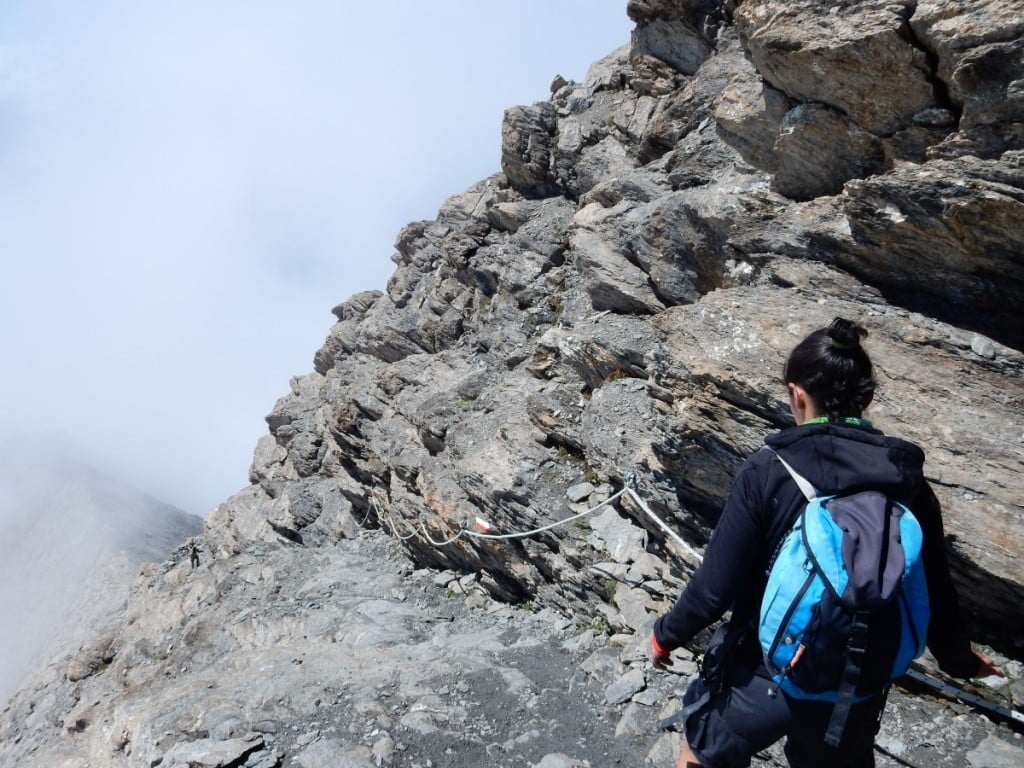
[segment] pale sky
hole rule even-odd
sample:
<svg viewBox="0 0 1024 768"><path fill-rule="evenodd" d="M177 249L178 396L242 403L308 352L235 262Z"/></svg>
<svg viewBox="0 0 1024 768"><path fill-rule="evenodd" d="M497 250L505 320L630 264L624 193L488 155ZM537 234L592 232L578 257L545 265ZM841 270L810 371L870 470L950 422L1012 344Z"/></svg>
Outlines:
<svg viewBox="0 0 1024 768"><path fill-rule="evenodd" d="M331 308L363 289L382 289L392 272L393 241L408 221L433 218L445 198L500 170L500 125L504 108L547 99L555 75L582 81L590 64L628 42L632 24L625 14L626 0L521 0L515 3L485 3L478 0L400 0L382 5L320 1L3 0L0 13L0 321L4 371L0 379L0 430L50 433L71 439L95 465L166 502L202 515L246 485L255 440L267 432L264 418L295 375L306 374L332 323Z"/></svg>

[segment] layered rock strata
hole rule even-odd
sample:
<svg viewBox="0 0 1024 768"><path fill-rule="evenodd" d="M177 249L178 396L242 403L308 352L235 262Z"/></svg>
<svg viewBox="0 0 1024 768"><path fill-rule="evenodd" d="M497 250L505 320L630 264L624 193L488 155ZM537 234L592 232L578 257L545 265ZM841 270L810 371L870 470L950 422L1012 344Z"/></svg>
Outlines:
<svg viewBox="0 0 1024 768"><path fill-rule="evenodd" d="M597 500L566 501L565 489L583 480L617 489L632 475L653 511L699 546L707 540L738 462L790 418L779 376L784 355L807 332L841 314L864 322L879 371L880 394L870 414L880 428L926 446L929 475L944 505L953 561L969 609L995 624L1019 621L1024 584L1019 476L1024 465L1022 359L1024 264L1024 107L1019 90L1021 15L1009 3L785 3L754 0L742 3L632 2L633 42L594 65L583 84L556 78L550 100L507 110L502 135L502 172L447 200L435 220L411 223L399 235L388 290L357 295L335 309L338 320L308 373L274 409L252 465L252 485L211 518L211 534L226 553L250 538L287 536L312 544L343 535L352 516L447 540L482 519L500 533L541 528ZM587 570L595 554L576 530L556 528L531 538L498 542L466 536L442 548L419 533L404 543L419 563L482 573L492 593L502 599L545 599L565 609L601 610L601 590ZM687 570L650 518L624 503L620 511L645 531L659 571L679 575Z"/></svg>

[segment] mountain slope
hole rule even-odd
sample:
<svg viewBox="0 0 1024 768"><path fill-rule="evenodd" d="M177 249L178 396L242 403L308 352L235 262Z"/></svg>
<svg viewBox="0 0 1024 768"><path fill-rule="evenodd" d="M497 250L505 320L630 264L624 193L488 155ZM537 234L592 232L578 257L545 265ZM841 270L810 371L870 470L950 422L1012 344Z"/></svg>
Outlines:
<svg viewBox="0 0 1024 768"><path fill-rule="evenodd" d="M163 559L187 538L202 532L202 519L162 503L88 468L53 440L24 436L8 438L0 448L0 486L5 490L0 498L0 612L9 619L0 635L0 698L6 700L27 677L57 652L66 652L91 636L100 622L122 609L141 563Z"/></svg>
<svg viewBox="0 0 1024 768"><path fill-rule="evenodd" d="M956 579L978 641L993 641L1010 680L990 697L1020 705L1024 534L1019 484L1023 464L1024 102L1020 99L1024 22L1015 5L983 2L820 2L635 0L626 6L637 25L630 43L593 66L583 84L554 79L550 101L508 109L503 125L501 172L448 199L433 221L414 222L399 232L388 290L357 295L335 308L337 320L313 364L267 417L270 432L256 445L249 486L218 507L207 521L203 544L212 558L193 573L180 552L141 580L121 622L18 694L0 724L0 757L24 765L148 765L273 766L479 764L484 753L498 765L605 765L624 753L670 765L673 739L654 728L683 681L651 670L641 651L651 620L677 596L714 524L735 469L769 432L790 422L780 374L786 352L809 331L840 315L862 319L881 385L869 417L884 430L926 446L928 475L943 505ZM920 765L955 766L1019 748L990 720L939 701L894 695L881 746ZM491 676L487 666L522 636L531 651ZM579 743L576 725L594 714L610 726ZM487 601L483 594L538 610L544 621ZM410 560L390 559L378 539L385 534ZM503 683L518 694L488 709ZM584 711L571 709L565 692L579 691ZM628 483L638 496L613 496Z"/></svg>

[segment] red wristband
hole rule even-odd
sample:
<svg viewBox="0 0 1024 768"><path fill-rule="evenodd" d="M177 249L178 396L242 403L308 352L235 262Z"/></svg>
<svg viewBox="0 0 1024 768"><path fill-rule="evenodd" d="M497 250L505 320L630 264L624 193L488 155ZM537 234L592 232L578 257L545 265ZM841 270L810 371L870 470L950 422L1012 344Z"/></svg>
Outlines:
<svg viewBox="0 0 1024 768"><path fill-rule="evenodd" d="M658 641L655 635L652 632L651 639L651 645L653 650L657 655L662 656L666 656L670 654L670 651L664 648Z"/></svg>

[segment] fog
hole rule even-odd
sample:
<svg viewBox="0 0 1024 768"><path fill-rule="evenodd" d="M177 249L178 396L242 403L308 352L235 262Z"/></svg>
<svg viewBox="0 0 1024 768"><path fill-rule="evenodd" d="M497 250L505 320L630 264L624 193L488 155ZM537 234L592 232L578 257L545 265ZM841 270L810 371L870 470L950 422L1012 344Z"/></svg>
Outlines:
<svg viewBox="0 0 1024 768"><path fill-rule="evenodd" d="M500 169L500 124L504 108L546 99L554 75L581 80L590 64L630 40L624 0L531 0L506 5L454 0L391 2L385 9L331 0L180 2L7 0L0 7L0 301L4 363L0 386L0 430L49 434L54 442L72 442L93 465L163 501L201 515L245 485L252 451L276 399L287 393L289 377L312 371L312 357L332 325L331 308L358 291L383 287L392 270L392 243L405 222L433 217L444 199Z"/></svg>
<svg viewBox="0 0 1024 768"><path fill-rule="evenodd" d="M161 561L188 537L201 531L201 518L186 515L88 467L69 450L57 448L47 436L20 436L0 445L0 595L0 614L5 618L0 634L0 706L32 674L54 655L74 647L90 637L98 619L116 612L123 604L142 562Z"/></svg>

